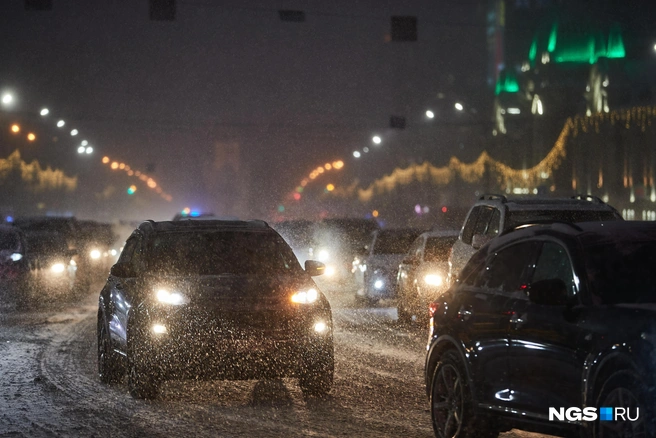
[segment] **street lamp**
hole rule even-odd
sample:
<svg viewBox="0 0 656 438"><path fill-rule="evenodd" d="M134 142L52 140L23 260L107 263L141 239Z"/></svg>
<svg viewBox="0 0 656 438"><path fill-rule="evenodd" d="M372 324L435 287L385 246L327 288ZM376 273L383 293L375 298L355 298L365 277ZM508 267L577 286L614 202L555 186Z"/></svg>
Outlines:
<svg viewBox="0 0 656 438"><path fill-rule="evenodd" d="M353 155L355 158L359 158L361 157L361 153L359 151L355 151L354 150Z"/></svg>
<svg viewBox="0 0 656 438"><path fill-rule="evenodd" d="M37 138L36 137L34 133L28 133L27 137L28 141L32 142L33 141Z"/></svg>
<svg viewBox="0 0 656 438"><path fill-rule="evenodd" d="M78 153L81 154L85 152L85 147L83 146L79 146L77 150Z"/></svg>
<svg viewBox="0 0 656 438"><path fill-rule="evenodd" d="M64 120L60 120L58 121L56 126L60 128L64 126L65 125L65 121Z"/></svg>
<svg viewBox="0 0 656 438"><path fill-rule="evenodd" d="M91 154L93 152L93 148L91 146L87 146L85 150L86 154Z"/></svg>
<svg viewBox="0 0 656 438"><path fill-rule="evenodd" d="M73 131L72 129L70 133L71 135L72 136L76 136L78 134L78 130L77 129L73 129Z"/></svg>
<svg viewBox="0 0 656 438"><path fill-rule="evenodd" d="M11 127L11 131L14 133L19 133L20 131L20 126L17 124L13 124Z"/></svg>
<svg viewBox="0 0 656 438"><path fill-rule="evenodd" d="M40 115L43 116L45 116L49 114L49 112L48 108L44 108L40 111Z"/></svg>
<svg viewBox="0 0 656 438"><path fill-rule="evenodd" d="M461 111L463 111L464 107L463 106L460 102L456 102L454 106L456 110Z"/></svg>
<svg viewBox="0 0 656 438"><path fill-rule="evenodd" d="M426 113L425 112L427 118L432 119L435 117L434 112L430 110L427 110Z"/></svg>
<svg viewBox="0 0 656 438"><path fill-rule="evenodd" d="M5 105L10 105L13 101L13 97L11 94L7 93L6 93L2 95L2 103Z"/></svg>
<svg viewBox="0 0 656 438"><path fill-rule="evenodd" d="M382 141L381 137L377 135L372 138L373 143L378 144L380 144Z"/></svg>
<svg viewBox="0 0 656 438"><path fill-rule="evenodd" d="M88 141L86 140L82 140L81 145L82 146L86 146L88 145Z"/></svg>

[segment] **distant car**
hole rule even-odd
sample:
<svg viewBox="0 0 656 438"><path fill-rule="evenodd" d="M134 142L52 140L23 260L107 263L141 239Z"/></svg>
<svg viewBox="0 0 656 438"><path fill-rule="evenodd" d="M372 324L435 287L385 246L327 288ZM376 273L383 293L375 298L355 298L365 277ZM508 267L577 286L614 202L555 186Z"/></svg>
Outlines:
<svg viewBox="0 0 656 438"><path fill-rule="evenodd" d="M466 263L479 248L489 240L522 224L536 222L573 222L622 220L622 217L617 210L597 197L586 195L578 195L568 198L523 197L509 198L503 195L482 195L469 212L464 222L458 239L455 243L449 258L449 271L447 280L448 284L452 283Z"/></svg>
<svg viewBox="0 0 656 438"><path fill-rule="evenodd" d="M356 257L361 256L367 252L365 246L370 244L372 233L381 228L375 220L358 218L326 218L316 225L313 235L313 242L316 246L312 250L309 256L326 264L326 277L322 281L332 281L338 283L352 282L354 278L352 271L353 262Z"/></svg>
<svg viewBox="0 0 656 438"><path fill-rule="evenodd" d="M420 235L412 245L400 264L397 277L397 308L399 321L408 322L419 319L428 320L428 305L447 289L448 261L449 253L459 234L458 230L441 230L426 232Z"/></svg>
<svg viewBox="0 0 656 438"><path fill-rule="evenodd" d="M464 268L458 282L430 306L432 315L425 367L425 381L435 435L439 437L497 437L500 431L516 428L558 436L613 437L656 437L656 376L653 372L656 344L656 222L612 221L572 224L561 223L526 225L491 241L477 252ZM584 422L575 416L588 408L597 415ZM614 417L613 412L621 409L625 417ZM602 418L604 406L612 418Z"/></svg>
<svg viewBox="0 0 656 438"><path fill-rule="evenodd" d="M75 291L77 264L74 259L78 251L69 249L67 242L62 234L44 231L32 231L25 233L27 245L26 257L29 263L29 291L29 296L23 297L29 301L39 301L54 298L66 298Z"/></svg>
<svg viewBox="0 0 656 438"><path fill-rule="evenodd" d="M322 396L331 390L334 366L332 314L329 303L310 277L322 274L324 264L308 260L303 269L282 237L263 221L182 221L160 222L147 221L143 223L132 233L100 294L97 327L99 376L103 383L117 382L127 372L130 393L139 398L151 398L157 395L160 384L166 379L257 379L283 377L298 377L302 392L308 396Z"/></svg>
<svg viewBox="0 0 656 438"><path fill-rule="evenodd" d="M178 213L174 216L173 221L185 220L239 220L239 218L234 216L220 216L210 212L191 211L188 213Z"/></svg>
<svg viewBox="0 0 656 438"><path fill-rule="evenodd" d="M374 302L383 299L396 298L396 282L399 265L406 254L410 246L421 233L421 230L403 228L399 229L386 229L373 232L372 240L367 253L361 258L360 264L354 268L357 287L356 298L362 298Z"/></svg>
<svg viewBox="0 0 656 438"><path fill-rule="evenodd" d="M0 225L0 282L6 290L14 294L19 294L23 292L29 271L29 267L26 255L26 242L23 233L14 226Z"/></svg>

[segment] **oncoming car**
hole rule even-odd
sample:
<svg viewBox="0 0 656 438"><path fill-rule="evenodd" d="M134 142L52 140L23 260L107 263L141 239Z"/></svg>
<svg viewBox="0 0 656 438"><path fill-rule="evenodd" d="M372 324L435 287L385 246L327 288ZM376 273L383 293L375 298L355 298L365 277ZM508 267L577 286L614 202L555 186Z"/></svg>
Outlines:
<svg viewBox="0 0 656 438"><path fill-rule="evenodd" d="M99 297L97 334L98 338L98 371L102 383L118 382L126 372L131 393L137 398L153 398L163 380L206 379L253 379L297 376L303 393L309 396L322 396L331 390L334 366L331 307L310 276L321 275L324 267L323 263L307 260L303 270L283 238L263 221L192 221L158 222L149 221L141 224L130 236Z"/></svg>

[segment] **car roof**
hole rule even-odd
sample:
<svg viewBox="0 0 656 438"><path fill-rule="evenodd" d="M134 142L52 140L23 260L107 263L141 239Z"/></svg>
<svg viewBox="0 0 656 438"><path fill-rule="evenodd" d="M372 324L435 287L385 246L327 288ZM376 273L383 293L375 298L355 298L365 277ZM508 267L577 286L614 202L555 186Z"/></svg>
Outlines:
<svg viewBox="0 0 656 438"><path fill-rule="evenodd" d="M650 221L594 221L596 222L566 223L562 222L527 224L521 225L510 232L493 239L486 245L490 251L495 251L511 242L528 238L542 236L552 236L566 239L573 238L581 242L584 246L623 241L640 241L651 240L656 241L656 222Z"/></svg>
<svg viewBox="0 0 656 438"><path fill-rule="evenodd" d="M549 197L521 196L508 198L503 195L482 195L476 203L476 205L497 205L501 204L507 207L510 211L519 210L550 210L554 211L563 210L572 210L615 211L614 207L604 202L599 198L593 196L583 195L577 195L569 198L557 197Z"/></svg>
<svg viewBox="0 0 656 438"><path fill-rule="evenodd" d="M141 223L137 229L147 233L158 232L176 232L199 231L241 230L262 231L274 231L265 221L261 220L207 220L197 221L191 220L169 221L162 221L158 222L150 220Z"/></svg>

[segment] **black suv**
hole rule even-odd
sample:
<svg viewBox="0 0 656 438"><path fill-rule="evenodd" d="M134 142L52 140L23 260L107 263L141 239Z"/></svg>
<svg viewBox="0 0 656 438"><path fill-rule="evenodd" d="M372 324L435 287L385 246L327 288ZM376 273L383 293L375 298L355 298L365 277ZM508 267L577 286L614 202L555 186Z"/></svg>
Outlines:
<svg viewBox="0 0 656 438"><path fill-rule="evenodd" d="M263 221L209 221L143 222L130 236L100 295L97 326L98 346L98 370L102 383L119 382L127 369L129 389L136 398L152 398L157 394L160 383L167 379L252 379L282 377L299 377L301 388L306 395L321 396L331 390L334 366L331 307L310 276L322 274L324 267L320 262L306 261L304 271L283 238Z"/></svg>
<svg viewBox="0 0 656 438"><path fill-rule="evenodd" d="M475 254L465 267L459 280L436 302L432 303L429 341L425 367L425 383L430 400L434 431L437 437L470 437L493 436L512 427L567 436L621 437L656 436L654 425L656 376L653 371L656 353L656 222L609 221L572 224L559 223L527 225L491 241ZM602 408L629 409L631 419L639 413L638 421L605 421ZM592 415L581 416L583 407ZM561 415L555 417L552 408Z"/></svg>

